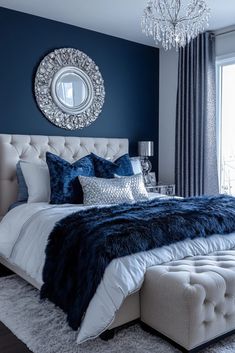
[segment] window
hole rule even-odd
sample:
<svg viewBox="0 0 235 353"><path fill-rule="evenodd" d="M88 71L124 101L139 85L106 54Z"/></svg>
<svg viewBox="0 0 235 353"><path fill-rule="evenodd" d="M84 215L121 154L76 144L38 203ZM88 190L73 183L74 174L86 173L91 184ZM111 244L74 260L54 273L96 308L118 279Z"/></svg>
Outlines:
<svg viewBox="0 0 235 353"><path fill-rule="evenodd" d="M220 59L217 62L217 93L218 133L218 162L219 172L220 192L232 195L235 195L235 54L232 56Z"/></svg>

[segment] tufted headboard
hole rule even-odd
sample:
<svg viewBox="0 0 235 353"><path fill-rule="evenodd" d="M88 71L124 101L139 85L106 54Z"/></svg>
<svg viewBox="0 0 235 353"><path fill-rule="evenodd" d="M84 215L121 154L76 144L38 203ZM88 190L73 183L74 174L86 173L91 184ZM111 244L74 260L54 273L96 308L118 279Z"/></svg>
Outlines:
<svg viewBox="0 0 235 353"><path fill-rule="evenodd" d="M16 163L20 160L28 161L41 164L45 163L45 153L49 151L56 154L69 161L73 162L92 152L102 157L109 158L113 160L128 152L128 139L100 138L87 138L73 137L51 136L23 135L16 135L0 134L0 219L4 216L11 204L16 201L17 195Z"/></svg>

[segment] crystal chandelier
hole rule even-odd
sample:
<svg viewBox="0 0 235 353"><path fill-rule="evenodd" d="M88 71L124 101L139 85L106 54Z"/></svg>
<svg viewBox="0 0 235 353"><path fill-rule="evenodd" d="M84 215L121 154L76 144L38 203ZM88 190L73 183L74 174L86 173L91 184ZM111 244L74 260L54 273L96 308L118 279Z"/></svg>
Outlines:
<svg viewBox="0 0 235 353"><path fill-rule="evenodd" d="M175 47L177 51L179 47L184 47L192 39L198 36L199 33L203 32L208 25L209 25L210 9L207 5L205 0L192 0L187 4L185 4L185 0L149 0L146 8L145 8L141 23L142 30L146 35L154 38L156 44L162 43L163 48L167 50Z"/></svg>

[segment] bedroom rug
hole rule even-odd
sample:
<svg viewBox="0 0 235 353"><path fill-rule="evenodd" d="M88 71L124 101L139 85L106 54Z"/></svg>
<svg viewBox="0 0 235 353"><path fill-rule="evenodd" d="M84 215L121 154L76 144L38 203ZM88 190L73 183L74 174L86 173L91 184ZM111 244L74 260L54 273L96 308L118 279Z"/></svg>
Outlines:
<svg viewBox="0 0 235 353"><path fill-rule="evenodd" d="M112 341L105 342L98 338L97 339L78 346L75 342L77 334L69 328L66 322L66 315L58 308L48 301L40 301L39 296L39 292L16 275L8 277L0 278L0 319L20 340L24 342L33 353L122 353L126 352L131 353L177 353L179 351L168 343L156 336L146 333L137 325L119 331ZM218 343L203 351L205 353L231 353L235 352L235 335Z"/></svg>

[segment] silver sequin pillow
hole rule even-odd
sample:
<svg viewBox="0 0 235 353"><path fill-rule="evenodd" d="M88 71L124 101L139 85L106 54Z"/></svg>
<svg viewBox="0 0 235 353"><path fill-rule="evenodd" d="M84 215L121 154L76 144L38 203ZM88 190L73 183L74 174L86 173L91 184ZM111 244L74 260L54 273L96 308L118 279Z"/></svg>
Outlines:
<svg viewBox="0 0 235 353"><path fill-rule="evenodd" d="M141 201L148 200L149 198L147 191L144 184L143 174L142 173L140 174L136 174L132 176L120 176L115 174L115 178L121 179L125 179L130 182L130 184L134 200L137 201Z"/></svg>
<svg viewBox="0 0 235 353"><path fill-rule="evenodd" d="M119 178L107 179L100 178L94 177L90 177L78 176L79 180L82 186L84 203L86 205L95 205L116 204L128 202L128 203L132 202L146 199L144 196L144 190L148 199L147 193L143 184L144 189L139 191L138 195L143 197L137 200L133 195L133 185L138 189L141 185L141 175L134 175L132 176ZM135 192L135 196L138 194Z"/></svg>

